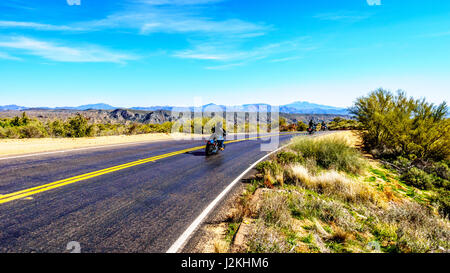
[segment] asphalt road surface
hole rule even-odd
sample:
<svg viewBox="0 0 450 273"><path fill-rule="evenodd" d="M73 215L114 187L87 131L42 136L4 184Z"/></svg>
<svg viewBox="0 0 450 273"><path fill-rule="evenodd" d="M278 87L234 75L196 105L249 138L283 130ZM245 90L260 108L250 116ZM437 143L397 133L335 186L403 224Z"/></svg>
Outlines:
<svg viewBox="0 0 450 273"><path fill-rule="evenodd" d="M204 145L204 141L170 141L134 144L76 151L12 159L0 160L0 252L66 252L67 244L72 241L80 242L81 252L165 252L213 199L232 181L251 165L267 153L260 150L261 143L267 143L267 139L258 138L228 144L225 151L210 157L205 157L204 150L199 148ZM288 141L294 134L280 135L280 143Z"/></svg>

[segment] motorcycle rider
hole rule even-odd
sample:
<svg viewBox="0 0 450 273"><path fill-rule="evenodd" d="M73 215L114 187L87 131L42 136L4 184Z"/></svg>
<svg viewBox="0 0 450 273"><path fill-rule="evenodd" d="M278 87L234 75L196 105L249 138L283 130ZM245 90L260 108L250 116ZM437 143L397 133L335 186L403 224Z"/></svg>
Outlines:
<svg viewBox="0 0 450 273"><path fill-rule="evenodd" d="M226 131L223 127L223 123L219 122L214 126L213 126L211 130L212 132L210 139L211 140L217 141L219 149L222 151L224 150L224 139L226 135Z"/></svg>
<svg viewBox="0 0 450 273"><path fill-rule="evenodd" d="M327 131L327 126L324 120L321 122L321 130L325 131L326 129Z"/></svg>
<svg viewBox="0 0 450 273"><path fill-rule="evenodd" d="M309 122L309 128L314 129L314 128L316 125L314 121L313 120L312 118Z"/></svg>

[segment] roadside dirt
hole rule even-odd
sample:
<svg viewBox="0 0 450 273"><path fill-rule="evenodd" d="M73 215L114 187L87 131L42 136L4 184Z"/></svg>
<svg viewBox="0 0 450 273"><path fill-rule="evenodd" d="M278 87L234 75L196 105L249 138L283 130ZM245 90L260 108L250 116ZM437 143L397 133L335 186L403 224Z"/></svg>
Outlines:
<svg viewBox="0 0 450 273"><path fill-rule="evenodd" d="M162 141L168 141L173 140L179 137L186 137L182 134L171 134L156 133L152 134L132 135L109 136L82 138L45 138L37 139L39 138L31 139L0 139L0 157L5 156L28 154L74 149L109 145L145 142Z"/></svg>

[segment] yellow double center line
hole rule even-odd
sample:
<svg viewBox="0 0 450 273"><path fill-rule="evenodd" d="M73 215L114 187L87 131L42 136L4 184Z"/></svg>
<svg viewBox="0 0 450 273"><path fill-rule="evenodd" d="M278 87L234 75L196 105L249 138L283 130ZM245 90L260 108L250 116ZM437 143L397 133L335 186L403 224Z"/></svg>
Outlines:
<svg viewBox="0 0 450 273"><path fill-rule="evenodd" d="M6 203L15 200L23 198L53 189L61 187L78 182L124 169L170 157L181 154L198 150L206 148L203 146L198 146L191 148L185 149L169 153L148 158L135 161L120 165L76 176L57 181L39 186L26 189L7 194L0 195L0 204ZM225 142L226 144L231 143L254 139L269 137L274 135L267 135L265 136L260 136L254 137L238 140L234 140ZM281 135L293 134L294 133L278 134Z"/></svg>

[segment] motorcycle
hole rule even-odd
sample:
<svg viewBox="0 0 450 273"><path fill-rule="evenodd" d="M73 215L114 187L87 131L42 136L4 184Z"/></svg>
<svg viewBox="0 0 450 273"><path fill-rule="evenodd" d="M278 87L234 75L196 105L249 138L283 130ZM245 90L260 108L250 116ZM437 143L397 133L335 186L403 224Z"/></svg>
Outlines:
<svg viewBox="0 0 450 273"><path fill-rule="evenodd" d="M315 130L316 132L316 128L314 125L313 127L309 127L307 130L307 131L310 135L314 134Z"/></svg>
<svg viewBox="0 0 450 273"><path fill-rule="evenodd" d="M211 139L209 140L208 140L205 148L205 152L206 156L210 156L211 155L216 154L221 150L219 146L219 142L217 140ZM223 145L222 150L225 148L225 145Z"/></svg>

